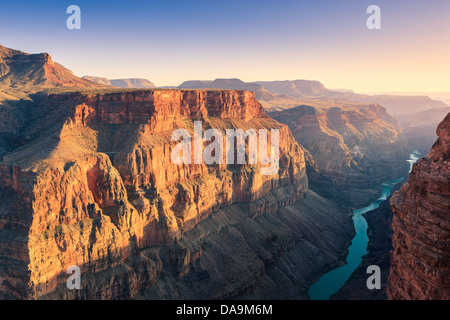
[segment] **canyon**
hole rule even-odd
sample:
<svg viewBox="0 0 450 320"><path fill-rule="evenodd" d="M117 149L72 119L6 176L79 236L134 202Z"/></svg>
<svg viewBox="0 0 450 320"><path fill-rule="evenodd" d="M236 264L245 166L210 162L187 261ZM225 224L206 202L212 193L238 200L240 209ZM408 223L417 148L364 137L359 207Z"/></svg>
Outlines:
<svg viewBox="0 0 450 320"><path fill-rule="evenodd" d="M31 92L49 87L97 87L99 85L90 81L76 77L72 72L60 64L53 61L51 57L48 53L30 54L21 51L8 48L0 45L0 87L1 91L20 91Z"/></svg>
<svg viewBox="0 0 450 320"><path fill-rule="evenodd" d="M306 292L309 286L324 270L343 263L343 255L354 233L349 211L309 190L303 147L297 144L288 127L270 118L252 92L237 90L138 90L108 88L83 79L75 86L52 82L60 71L49 67L55 63L45 54L35 56L5 49L9 68L2 82L2 103L12 121L4 121L0 173L0 296L5 299L52 299L245 298L307 298ZM171 151L177 142L171 140L172 131L182 128L192 134L195 121L201 121L204 130L215 129L223 133L228 129L279 130L279 168L275 175L260 175L262 164L174 164L171 160ZM66 270L73 265L81 267L82 289L71 291L66 286ZM26 69L31 78L16 74L24 67L13 59L18 56L27 56ZM21 87L12 86L9 79L20 79Z"/></svg>
<svg viewBox="0 0 450 320"><path fill-rule="evenodd" d="M330 90L318 81L299 80L287 81L267 81L245 82L239 79L217 79L210 81L193 80L184 82L177 88L222 88L243 89L253 91L271 118L288 125L300 146L304 149L310 186L317 192L340 203L353 208L365 206L378 196L381 190L380 183L404 176L408 167L405 161L411 151L416 150L426 153L430 141L435 139L435 128L448 107L444 103L420 96L405 97L384 95L370 96L357 94L349 90ZM390 114L398 115L400 122ZM272 94L261 94L266 91Z"/></svg>
<svg viewBox="0 0 450 320"><path fill-rule="evenodd" d="M269 112L270 116L280 122L288 125L297 141L301 145L307 150L307 158L308 176L311 187L324 196L334 198L338 203L346 204L354 209L366 205L380 193L380 184L385 181L404 176L407 171L407 165L405 161L407 150L406 143L397 120L388 114L384 108L376 104L342 104L332 106L316 106L304 105L281 111Z"/></svg>
<svg viewBox="0 0 450 320"><path fill-rule="evenodd" d="M173 89L140 88L154 85L146 79L120 79L116 82L97 77L78 78L69 70L52 60L49 54L29 54L0 46L0 299L308 299L308 288L323 274L345 263L349 246L355 234L351 210L375 199L380 191L380 183L406 174L408 145L398 121L380 104L348 99L355 93L328 90L318 81L270 81L246 83L238 79L217 79L213 81L188 81ZM412 172L411 186L402 187L403 198L417 199L437 217L424 212L426 222L405 216L414 211L413 200L405 200L397 193L393 197L394 250L388 297L399 299L417 297L446 298L445 291L446 260L436 261L445 253L447 196L448 120L438 128L439 139L426 161L418 162L425 173ZM260 174L269 164L249 161L250 150L245 150L245 162L204 164L191 161L175 164L170 155L179 142L171 138L173 132L181 128L191 136L200 122L202 132L215 129L225 144L227 130L279 132L279 165L274 175ZM67 269L74 265L81 267L81 290L70 290L66 285ZM434 275L430 268L438 265L438 286L421 291L420 277ZM421 225L441 240L434 248L433 239L423 239ZM402 265L402 259L425 272L414 274ZM390 217L372 220L384 229ZM417 259L424 257L430 266L418 265ZM202 150L213 142L202 140ZM432 184L424 202L425 186Z"/></svg>
<svg viewBox="0 0 450 320"><path fill-rule="evenodd" d="M81 78L87 80L88 80L101 85L116 87L125 88L156 88L156 86L150 81L146 79L139 78L117 79L108 79L101 77L89 76L85 76Z"/></svg>
<svg viewBox="0 0 450 320"><path fill-rule="evenodd" d="M268 112L282 111L304 105L319 107L326 107L357 106L363 104L378 104L385 108L387 112L398 120L410 151L417 150L422 154L426 154L436 139L435 129L441 121L450 110L448 102L449 93L411 93L361 94L348 90L335 90L326 88L321 82L308 80L263 81L245 82L239 79L216 79L212 81L203 81L193 80L184 82L177 88L220 88L249 90L254 92L257 98Z"/></svg>

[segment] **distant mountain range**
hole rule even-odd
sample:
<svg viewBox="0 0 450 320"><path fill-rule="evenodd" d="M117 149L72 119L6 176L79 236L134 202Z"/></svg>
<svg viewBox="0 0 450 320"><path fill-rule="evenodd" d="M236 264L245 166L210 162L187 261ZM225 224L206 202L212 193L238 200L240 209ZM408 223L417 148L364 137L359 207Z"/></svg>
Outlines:
<svg viewBox="0 0 450 320"><path fill-rule="evenodd" d="M83 79L91 81L103 85L124 88L156 88L156 86L150 81L146 79L139 78L119 79L109 79L101 77L89 76L84 76Z"/></svg>
<svg viewBox="0 0 450 320"><path fill-rule="evenodd" d="M447 105L450 106L450 92L385 92L383 93L368 93L368 95L379 95L400 96L427 96L431 98L432 99L438 100L443 102Z"/></svg>
<svg viewBox="0 0 450 320"><path fill-rule="evenodd" d="M208 90L131 90L122 88L153 88L153 83L144 79L108 79L96 77L78 78L69 70L54 62L47 53L30 54L0 46L0 299L179 299L183 300L308 299L307 288L333 266L344 264L345 253L355 233L349 209L362 207L379 197L381 182L405 175L408 169L405 159L408 149L398 121L390 114L397 114L412 148L434 137L436 116L450 106L425 96L361 95L344 90L328 90L321 82L308 80L247 82L237 79L218 79L211 81L188 81L178 87ZM448 237L449 170L450 114L438 128L439 138L426 159L420 160L413 168L410 179L390 200L395 211L392 262L388 291L392 298L449 299L446 277L445 242ZM205 119L204 129L215 128L215 140L228 135L228 129L278 131L279 137L277 171L274 175L260 175L263 163L252 164L249 159L242 164L176 164L171 156L175 147L172 134L176 128L191 134L198 119ZM69 289L65 275L75 265L84 271L80 290ZM270 108L281 110L266 113ZM380 254L389 255L388 248ZM429 272L437 265L436 273Z"/></svg>

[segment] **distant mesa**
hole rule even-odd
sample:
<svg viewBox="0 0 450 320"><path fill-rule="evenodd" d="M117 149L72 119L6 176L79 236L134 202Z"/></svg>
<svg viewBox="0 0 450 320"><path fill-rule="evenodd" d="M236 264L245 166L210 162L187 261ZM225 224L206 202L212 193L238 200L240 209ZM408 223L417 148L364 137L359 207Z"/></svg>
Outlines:
<svg viewBox="0 0 450 320"><path fill-rule="evenodd" d="M435 115L447 112L446 104L415 97L366 96L342 90L329 90L321 82L304 80L245 82L237 78L186 81L174 90L128 90L124 88L155 88L153 83L145 79L111 79L89 76L80 78L53 60L48 53L30 54L0 46L0 221L0 299L223 299L307 299L306 289L326 270L342 263L342 256L355 232L346 206L361 207L379 195L379 183L407 172L405 157L418 139L411 134L419 132L423 140L437 137L430 129L437 120ZM395 214L392 260L388 294L391 299L416 298L449 299L448 241L450 126L450 113L438 128L439 138L428 155L414 166L409 181L390 200ZM212 165L203 164L178 166L171 160L172 132L177 128L193 133L197 119L205 119L205 128L216 128L223 136L228 128L255 129L280 129L280 169L274 176L260 176L260 164ZM83 271L82 290L68 290L66 268L77 264ZM403 137L401 126L406 129L409 147ZM398 115L399 121L389 114Z"/></svg>
<svg viewBox="0 0 450 320"><path fill-rule="evenodd" d="M324 97L330 95L331 91L326 88L322 83L318 81L304 80L295 80L291 81L287 80L285 81L265 81L255 82L260 85L261 85L269 91L275 93L279 95L286 95L292 97Z"/></svg>
<svg viewBox="0 0 450 320"><path fill-rule="evenodd" d="M117 79L109 79L101 77L89 76L84 76L83 79L91 81L99 84L104 85L115 87L126 88L156 88L156 86L150 81L146 79L139 78Z"/></svg>
<svg viewBox="0 0 450 320"><path fill-rule="evenodd" d="M301 233L292 227L307 209L291 209L272 222L279 208L290 206L307 195L308 187L304 155L287 126L269 118L252 92L227 90L121 90L93 90L31 95L35 99L20 107L22 122L11 128L7 142L0 141L0 161L0 299L124 299L139 298L140 292L159 298L178 294L178 286L170 285L170 295L158 290L166 281L166 273L173 278L169 283L186 283L181 298L237 299L244 295L240 287L266 282L266 259L274 266L283 266L285 249L298 255L292 263L296 265L309 260L308 253L325 251L302 241ZM246 130L278 129L280 133L280 169L272 176L260 176L261 164L210 166L205 163L179 166L172 161L171 155L174 145L171 136L175 129L191 130L195 119L207 119L207 126L218 129L224 137L228 127ZM340 252L351 237L350 217L331 202L309 191L306 206L312 210L311 220L320 221L320 229L333 240L324 241L326 247L339 243ZM67 291L65 272L70 265L78 265L83 271L82 289ZM314 279L324 264L329 265L335 259L318 253L313 268L304 265L312 275L307 279ZM271 287L263 291L268 295L281 291L284 284L278 278L270 279ZM334 237L333 222L346 220L341 237ZM227 259L229 247L240 262L245 260L244 268L235 268L235 259ZM280 276L290 281L299 272L293 269ZM329 210L319 210L324 203L337 209L332 209L333 219L328 219ZM161 254L144 256L144 251L159 247ZM306 288L309 284L301 278L291 286ZM230 236L228 230L236 225L246 228ZM209 277L218 267L218 278L212 286ZM197 230L206 230L189 240L198 224ZM220 247L205 245L202 249L202 243L219 243ZM189 288L199 285L201 289L195 292ZM306 293L300 292L295 297L304 298ZM220 219L220 224L209 219Z"/></svg>
<svg viewBox="0 0 450 320"><path fill-rule="evenodd" d="M237 78L227 79L223 79L219 78L212 81L198 80L191 80L182 83L178 88L183 89L220 89L243 90L253 91L258 100L269 101L275 100L281 98L304 97L320 97L328 95L330 91L323 86L324 85L317 81L301 80L287 81L272 81L250 82L245 82Z"/></svg>
<svg viewBox="0 0 450 320"><path fill-rule="evenodd" d="M265 81L245 82L236 78L226 79L220 78L213 80L192 80L183 82L178 88L181 89L221 89L242 90L253 91L257 99L260 100L264 107L270 111L294 107L305 103L305 99L334 99L351 100L355 94L350 90L331 90L326 88L321 82L313 80L295 80L273 81Z"/></svg>
<svg viewBox="0 0 450 320"><path fill-rule="evenodd" d="M109 86L111 85L110 80L106 79L107 78L92 76L85 76L81 78L87 80L88 80L96 83L104 85Z"/></svg>
<svg viewBox="0 0 450 320"><path fill-rule="evenodd" d="M182 89L218 89L241 90L245 90L254 92L257 99L267 100L276 98L276 95L270 92L269 92L260 85L253 83L247 83L241 80L236 78L230 79L216 79L212 81L194 80L184 82L177 88Z"/></svg>
<svg viewBox="0 0 450 320"><path fill-rule="evenodd" d="M301 105L297 107L268 113L270 117L281 123L287 124L297 142L306 149L306 157L309 183L312 189L327 198L333 198L340 203L345 203L353 207L363 207L379 194L378 185L392 177L402 177L407 171L405 156L407 149L406 142L401 133L400 125L396 119L388 114L385 108L377 104L341 104L318 106Z"/></svg>

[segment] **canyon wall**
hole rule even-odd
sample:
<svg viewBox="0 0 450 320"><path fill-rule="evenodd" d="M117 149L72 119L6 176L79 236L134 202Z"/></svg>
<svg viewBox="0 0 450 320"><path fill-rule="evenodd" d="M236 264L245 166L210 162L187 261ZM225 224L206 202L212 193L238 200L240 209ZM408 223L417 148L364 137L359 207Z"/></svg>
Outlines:
<svg viewBox="0 0 450 320"><path fill-rule="evenodd" d="M288 127L269 118L251 92L215 90L139 90L129 91L101 90L81 93L40 94L33 96L34 105L30 105L28 123L16 129L23 141L23 145L6 154L0 164L0 285L0 294L8 298L134 298L144 286L157 281L164 264L141 253L146 248L166 244L177 244L186 233L216 212L233 205L251 220L266 214L275 214L279 208L291 205L304 196L308 188L303 150L295 141ZM193 120L202 120L203 130L214 128L225 134L225 129L278 129L280 133L280 156L279 169L274 176L260 175L261 164L189 164L176 165L171 160L171 151L178 142L170 140L173 130L183 128L193 134ZM66 271L71 264L80 266L84 278L83 291L65 292ZM186 259L196 259L201 254L194 249Z"/></svg>
<svg viewBox="0 0 450 320"><path fill-rule="evenodd" d="M376 104L358 105L347 105L327 107L328 106L299 106L295 108L268 113L276 120L289 126L297 142L307 150L312 159L308 161L308 175L311 186L315 191L325 196L334 198L338 201L355 207L361 206L378 196L381 182L401 177L407 172L406 153L406 145L397 121L387 113L384 108Z"/></svg>
<svg viewBox="0 0 450 320"><path fill-rule="evenodd" d="M394 249L391 253L391 267L387 291L388 298L398 300L418 299L423 300L450 300L450 226L449 222L450 204L450 113L437 128L438 139L426 157L421 159L414 165L408 182L402 186L401 190L395 193L390 202L394 213L393 224L393 245Z"/></svg>
<svg viewBox="0 0 450 320"><path fill-rule="evenodd" d="M156 88L156 86L150 81L146 79L138 78L116 79L108 79L101 77L89 76L85 76L81 78L92 82L97 83L101 85L116 87L125 88Z"/></svg>

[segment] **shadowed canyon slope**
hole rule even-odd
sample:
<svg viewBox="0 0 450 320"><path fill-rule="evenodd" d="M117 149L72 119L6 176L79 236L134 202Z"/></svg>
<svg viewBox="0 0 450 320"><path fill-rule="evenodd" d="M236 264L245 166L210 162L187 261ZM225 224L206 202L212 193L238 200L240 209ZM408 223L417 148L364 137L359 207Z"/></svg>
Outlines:
<svg viewBox="0 0 450 320"><path fill-rule="evenodd" d="M310 155L308 175L312 188L323 195L333 197L344 203L351 204L355 207L361 206L377 196L380 183L394 178L403 176L407 171L407 165L405 161L406 147L400 128L396 119L390 116L383 107L373 104L363 105L345 105L330 107L299 106L295 108L269 113L274 119L289 126L298 143L304 147Z"/></svg>
<svg viewBox="0 0 450 320"><path fill-rule="evenodd" d="M308 191L303 198L292 205L280 208L276 214L267 214L250 219L244 211L235 205L221 210L210 219L202 221L196 228L187 232L176 245L168 247L155 247L142 251L147 256L155 256L170 252L170 260L166 259L162 260L163 269L168 270L151 286L141 291L137 298L141 299L156 298L199 299L210 298L231 299L235 298L252 299L307 299L307 288L323 272L342 264L345 257L345 250L354 233L348 214L339 209L336 204L319 196L312 191ZM187 260L185 253L176 257L177 253L187 252L191 258ZM201 255L192 255L193 252L201 251Z"/></svg>
<svg viewBox="0 0 450 320"><path fill-rule="evenodd" d="M199 80L187 81L184 82L177 88L182 89L217 89L240 90L244 90L251 91L255 93L255 97L259 100L270 100L274 99L278 96L270 92L265 89L262 85L255 83L246 83L239 79L216 79L212 81L203 81Z"/></svg>
<svg viewBox="0 0 450 320"><path fill-rule="evenodd" d="M439 138L426 157L421 159L414 165L408 182L402 186L401 191L396 192L391 199L391 206L394 213L393 224L393 245L394 249L391 255L391 269L388 284L387 294L389 299L418 299L429 300L450 299L450 228L449 222L450 204L450 112L438 127L437 132Z"/></svg>
<svg viewBox="0 0 450 320"><path fill-rule="evenodd" d="M43 88L44 87L57 87L61 86L80 87L95 87L99 85L90 81L76 77L72 72L61 65L53 61L48 53L32 54L25 53L21 51L10 49L0 45L0 89L6 87L20 89L21 91L35 87Z"/></svg>

